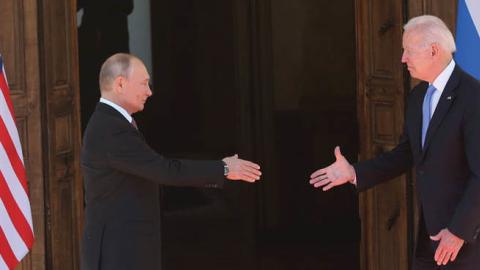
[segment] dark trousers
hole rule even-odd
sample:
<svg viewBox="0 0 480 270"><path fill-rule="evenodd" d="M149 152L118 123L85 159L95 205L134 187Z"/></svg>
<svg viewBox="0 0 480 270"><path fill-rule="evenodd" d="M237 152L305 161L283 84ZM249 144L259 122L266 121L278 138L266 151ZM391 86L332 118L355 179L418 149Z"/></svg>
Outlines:
<svg viewBox="0 0 480 270"><path fill-rule="evenodd" d="M439 242L433 241L430 239L426 229L424 220L422 215L419 224L419 228L412 266L412 270L480 270L480 250L478 241L475 243L465 243L460 250L455 261L447 263L447 265L438 266L434 259L435 252Z"/></svg>

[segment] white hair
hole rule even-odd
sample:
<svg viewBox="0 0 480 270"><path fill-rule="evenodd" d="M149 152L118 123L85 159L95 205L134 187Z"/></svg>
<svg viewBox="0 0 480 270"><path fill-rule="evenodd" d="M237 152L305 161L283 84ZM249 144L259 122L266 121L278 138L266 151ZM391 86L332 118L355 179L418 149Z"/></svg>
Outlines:
<svg viewBox="0 0 480 270"><path fill-rule="evenodd" d="M452 53L456 52L456 47L455 42L453 36L451 32L443 21L437 17L430 15L424 15L412 18L403 27L405 32L409 32L413 33L418 34L425 43L424 45L429 45L433 43L436 43L444 49Z"/></svg>

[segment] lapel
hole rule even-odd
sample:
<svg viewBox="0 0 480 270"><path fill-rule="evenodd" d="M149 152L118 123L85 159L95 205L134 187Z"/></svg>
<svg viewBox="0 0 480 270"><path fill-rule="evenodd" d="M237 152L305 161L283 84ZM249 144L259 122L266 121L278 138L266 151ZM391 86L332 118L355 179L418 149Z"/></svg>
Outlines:
<svg viewBox="0 0 480 270"><path fill-rule="evenodd" d="M455 91L459 83L459 70L458 66L456 66L442 93L429 125L426 136L425 143L422 153L422 159L423 159L427 151L433 136L434 136L447 113L454 102L456 96Z"/></svg>

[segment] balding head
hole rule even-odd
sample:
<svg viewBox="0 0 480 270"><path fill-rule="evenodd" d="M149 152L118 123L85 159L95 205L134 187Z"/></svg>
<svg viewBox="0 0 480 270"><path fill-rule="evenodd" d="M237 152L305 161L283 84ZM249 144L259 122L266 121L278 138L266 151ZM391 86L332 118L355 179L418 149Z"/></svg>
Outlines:
<svg viewBox="0 0 480 270"><path fill-rule="evenodd" d="M103 64L100 71L99 78L99 84L101 92L107 92L112 90L112 86L114 81L117 77L121 76L128 79L128 78L131 73L132 69L132 61L138 61L142 63L140 59L132 55L123 53L117 53L108 58Z"/></svg>
<svg viewBox="0 0 480 270"><path fill-rule="evenodd" d="M130 114L143 110L145 102L152 94L149 84L150 77L143 62L138 58L132 55L122 53L118 53L108 58L102 66L99 77L99 80L101 92L101 97L110 101L118 105L124 109Z"/></svg>

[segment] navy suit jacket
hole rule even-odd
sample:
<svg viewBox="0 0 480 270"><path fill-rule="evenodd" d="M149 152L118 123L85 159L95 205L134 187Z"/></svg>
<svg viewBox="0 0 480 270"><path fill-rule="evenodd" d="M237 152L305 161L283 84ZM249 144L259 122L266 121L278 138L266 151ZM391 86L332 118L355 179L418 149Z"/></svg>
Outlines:
<svg viewBox="0 0 480 270"><path fill-rule="evenodd" d="M85 132L81 157L81 163L85 187L85 223L82 244L81 265L83 270L160 269L160 199L159 190L160 184L180 186L202 186L221 187L224 181L222 161L198 161L171 159L164 158L147 145L139 131L132 126L118 111L106 104L98 103L95 111L90 119Z"/></svg>
<svg viewBox="0 0 480 270"><path fill-rule="evenodd" d="M417 186L417 194L427 231L431 235L435 235L442 229L447 228L454 234L468 242L476 242L480 232L480 83L456 65L454 70L441 96L428 128L424 150L421 146L422 112L422 106L428 83L424 82L418 84L408 96L407 103L404 132L399 143L394 149L371 160L361 162L354 165L356 173L358 190L364 190L382 182L400 175L415 166Z"/></svg>

